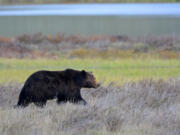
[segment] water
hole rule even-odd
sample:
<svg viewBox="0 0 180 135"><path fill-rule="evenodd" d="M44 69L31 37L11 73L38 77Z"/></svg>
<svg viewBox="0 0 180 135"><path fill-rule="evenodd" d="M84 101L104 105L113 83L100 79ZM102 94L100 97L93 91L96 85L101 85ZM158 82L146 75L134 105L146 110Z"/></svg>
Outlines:
<svg viewBox="0 0 180 135"><path fill-rule="evenodd" d="M63 4L61 5L33 5L13 6L0 6L0 16L9 16L13 15L14 16L32 16L46 15L44 16L51 15L96 15L94 16L101 15L167 15L176 16L180 17L180 4Z"/></svg>
<svg viewBox="0 0 180 135"><path fill-rule="evenodd" d="M0 6L0 36L13 36L23 34L29 34L39 32L46 34L51 34L53 35L59 33L90 35L98 34L113 35L121 34L125 35L134 36L158 35L168 35L172 34L179 35L180 33L180 4L170 4L165 4L78 4L46 5L34 5L12 6Z"/></svg>

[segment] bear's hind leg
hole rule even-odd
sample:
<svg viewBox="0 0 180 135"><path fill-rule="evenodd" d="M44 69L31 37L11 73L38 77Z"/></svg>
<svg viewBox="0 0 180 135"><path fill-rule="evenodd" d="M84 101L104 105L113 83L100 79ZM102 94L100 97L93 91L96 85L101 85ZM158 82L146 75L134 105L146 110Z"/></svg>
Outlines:
<svg viewBox="0 0 180 135"><path fill-rule="evenodd" d="M17 106L16 107L20 106L23 107L27 107L31 102L27 99L20 99L18 102Z"/></svg>
<svg viewBox="0 0 180 135"><path fill-rule="evenodd" d="M47 100L45 99L36 99L32 102L37 106L43 108L46 104Z"/></svg>
<svg viewBox="0 0 180 135"><path fill-rule="evenodd" d="M42 101L38 102L34 102L35 105L42 108L46 105L46 101Z"/></svg>
<svg viewBox="0 0 180 135"><path fill-rule="evenodd" d="M27 94L22 90L20 94L18 102L16 106L15 107L21 106L22 107L26 107L31 103L31 99L25 95Z"/></svg>

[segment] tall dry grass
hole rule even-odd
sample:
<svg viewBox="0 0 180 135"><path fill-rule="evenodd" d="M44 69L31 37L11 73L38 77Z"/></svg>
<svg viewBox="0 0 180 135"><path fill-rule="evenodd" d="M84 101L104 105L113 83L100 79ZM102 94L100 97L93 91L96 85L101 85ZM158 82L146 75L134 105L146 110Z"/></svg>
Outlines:
<svg viewBox="0 0 180 135"><path fill-rule="evenodd" d="M14 109L13 107L17 102L19 93L22 85L15 83L0 85L0 135L72 135L136 135L180 135L180 78L170 79L166 81L160 80L159 81L145 80L136 83L132 82L119 87L112 84L104 87L100 87L97 89L82 89L82 94L89 104L87 106L71 104L70 103L58 105L53 101L49 101L44 109L38 108L32 104L28 107L23 109Z"/></svg>

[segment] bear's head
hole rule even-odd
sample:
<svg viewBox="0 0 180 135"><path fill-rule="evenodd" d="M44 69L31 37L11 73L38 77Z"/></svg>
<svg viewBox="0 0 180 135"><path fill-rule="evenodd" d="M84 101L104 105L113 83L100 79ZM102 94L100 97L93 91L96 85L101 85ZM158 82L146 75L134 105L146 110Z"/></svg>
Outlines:
<svg viewBox="0 0 180 135"><path fill-rule="evenodd" d="M70 80L74 82L76 86L77 85L78 87L91 88L96 88L100 86L101 85L97 83L96 80L96 79L92 73L93 72L87 72L84 70L80 71L72 69L66 69L66 75L69 79Z"/></svg>
<svg viewBox="0 0 180 135"><path fill-rule="evenodd" d="M82 69L81 73L85 79L83 83L83 87L88 88L96 88L100 86L100 84L96 82L96 78L95 77L92 73L93 72L87 72L83 70Z"/></svg>

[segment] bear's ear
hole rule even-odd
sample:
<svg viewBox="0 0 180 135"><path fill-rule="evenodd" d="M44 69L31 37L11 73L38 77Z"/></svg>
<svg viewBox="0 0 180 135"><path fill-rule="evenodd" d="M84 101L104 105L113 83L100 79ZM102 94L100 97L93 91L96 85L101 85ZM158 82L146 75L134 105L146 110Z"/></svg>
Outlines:
<svg viewBox="0 0 180 135"><path fill-rule="evenodd" d="M86 72L87 71L83 70L81 72L83 76L86 76Z"/></svg>

